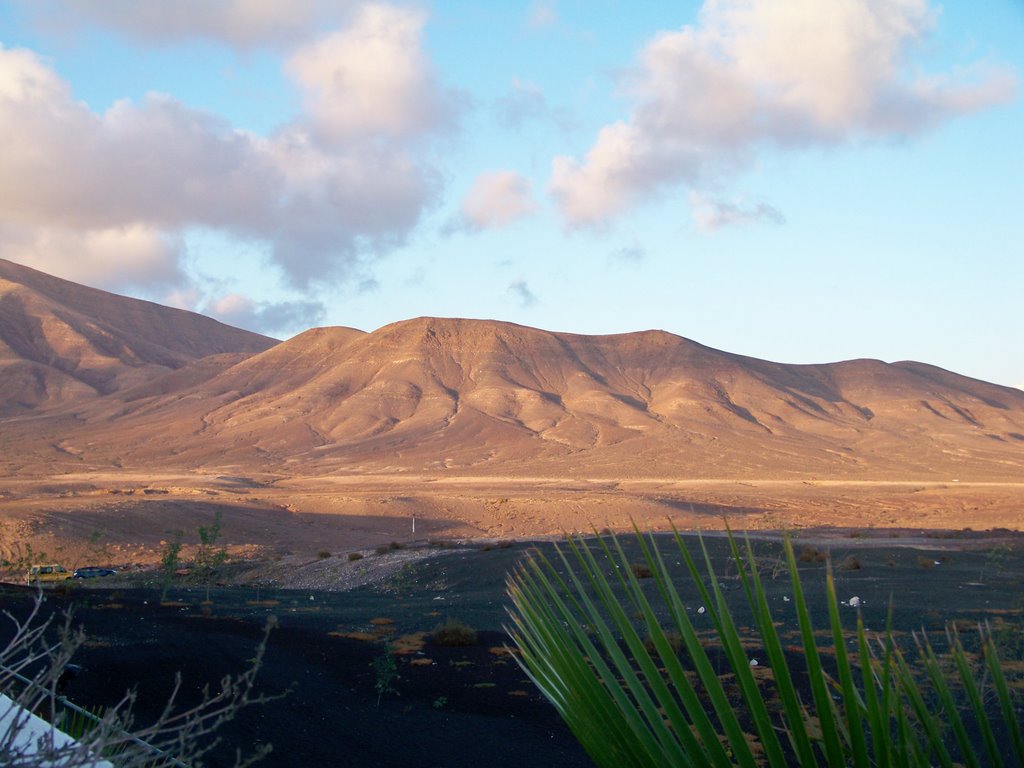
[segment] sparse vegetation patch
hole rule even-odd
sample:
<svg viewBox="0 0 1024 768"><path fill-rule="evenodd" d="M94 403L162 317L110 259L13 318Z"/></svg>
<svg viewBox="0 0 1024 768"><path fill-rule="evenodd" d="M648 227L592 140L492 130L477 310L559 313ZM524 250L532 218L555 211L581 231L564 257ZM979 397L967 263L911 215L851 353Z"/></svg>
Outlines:
<svg viewBox="0 0 1024 768"><path fill-rule="evenodd" d="M473 646L477 641L477 633L475 629L461 621L450 618L441 624L436 626L432 633L432 640L437 645L447 647Z"/></svg>

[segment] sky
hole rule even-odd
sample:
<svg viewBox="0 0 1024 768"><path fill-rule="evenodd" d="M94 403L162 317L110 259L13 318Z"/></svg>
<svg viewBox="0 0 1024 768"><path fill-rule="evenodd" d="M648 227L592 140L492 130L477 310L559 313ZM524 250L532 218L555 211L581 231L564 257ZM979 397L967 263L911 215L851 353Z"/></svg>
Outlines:
<svg viewBox="0 0 1024 768"><path fill-rule="evenodd" d="M0 0L0 257L91 286L190 310L282 339L314 326L341 325L367 330L421 315L496 319L556 331L603 335L659 328L722 350L788 363L819 363L858 358L923 361L977 378L1024 389L1024 4L1018 0L927 2L923 0L712 0L692 2L585 0L378 2L330 0Z"/></svg>

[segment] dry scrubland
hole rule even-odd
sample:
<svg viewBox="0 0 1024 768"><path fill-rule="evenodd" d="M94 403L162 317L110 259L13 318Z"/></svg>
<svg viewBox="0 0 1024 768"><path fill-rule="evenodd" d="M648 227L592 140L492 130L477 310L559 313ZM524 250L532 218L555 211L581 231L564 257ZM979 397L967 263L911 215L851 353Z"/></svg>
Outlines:
<svg viewBox="0 0 1024 768"><path fill-rule="evenodd" d="M311 559L324 551L340 556L397 542L517 539L559 536L564 533L628 529L634 521L643 529L717 530L727 523L736 530L816 529L822 536L832 529L841 537L845 529L863 529L877 536L913 536L927 530L984 530L1021 528L1024 485L1011 483L782 481L575 480L551 478L511 478L360 476L330 478L124 475L99 473L7 482L0 500L0 539L8 555L26 547L72 567L83 564L156 565L177 530L184 533L182 558L187 560L198 543L198 528L210 525L219 510L223 522L218 544L226 547L232 559Z"/></svg>

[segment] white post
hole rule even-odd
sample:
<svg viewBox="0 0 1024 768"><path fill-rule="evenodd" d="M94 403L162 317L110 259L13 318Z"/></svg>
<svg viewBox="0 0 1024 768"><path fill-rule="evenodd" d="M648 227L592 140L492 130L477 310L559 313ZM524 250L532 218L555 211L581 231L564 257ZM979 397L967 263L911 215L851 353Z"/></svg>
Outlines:
<svg viewBox="0 0 1024 768"><path fill-rule="evenodd" d="M414 513L412 516L412 531L413 535L415 535L416 529L416 518Z"/></svg>

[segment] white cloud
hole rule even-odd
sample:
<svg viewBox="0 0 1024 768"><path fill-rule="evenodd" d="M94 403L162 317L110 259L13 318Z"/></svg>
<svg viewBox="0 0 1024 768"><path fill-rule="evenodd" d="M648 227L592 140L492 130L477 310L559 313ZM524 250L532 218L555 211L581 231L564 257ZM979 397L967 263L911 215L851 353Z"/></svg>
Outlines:
<svg viewBox="0 0 1024 768"><path fill-rule="evenodd" d="M459 230L470 231L505 228L518 220L534 213L537 207L530 190L530 183L524 176L512 171L495 171L481 174L476 180L462 202L460 214L456 221L445 228L446 233Z"/></svg>
<svg viewBox="0 0 1024 768"><path fill-rule="evenodd" d="M184 248L180 238L146 226L136 225L81 231L56 227L35 228L0 227L0 257L83 284L112 291L125 291L134 288L160 286L181 286L186 278L178 264Z"/></svg>
<svg viewBox="0 0 1024 768"><path fill-rule="evenodd" d="M306 107L318 138L334 143L381 135L394 138L415 137L453 123L459 96L442 90L435 80L430 63L419 42L426 16L419 11L380 4L362 6L349 27L300 48L288 60L284 68L306 94Z"/></svg>
<svg viewBox="0 0 1024 768"><path fill-rule="evenodd" d="M263 190L271 195L272 217L264 223L255 222L255 235L271 241L274 259L281 265L293 283L300 286L338 276L354 277L365 258L398 246L417 223L422 212L438 199L441 186L438 174L407 149L393 144L361 143L328 150L320 147L301 129L285 132L262 146L273 168L281 170L280 187Z"/></svg>
<svg viewBox="0 0 1024 768"><path fill-rule="evenodd" d="M139 275L150 274L164 283L178 271L176 238L191 227L204 227L264 247L294 285L356 275L378 254L402 242L440 193L439 175L415 148L416 139L442 127L435 97L440 93L418 44L422 16L377 5L361 13L347 32L362 40L368 27L377 31L371 48L392 33L396 36L366 63L376 74L349 87L317 91L310 110L269 138L239 130L217 115L188 107L168 95L152 94L137 102L124 99L102 114L75 100L69 87L44 60L30 50L0 48L0 253L21 253L20 259L69 277L88 267L72 257L58 258L58 248L72 249L76 237L95 247L76 250L104 268L95 248L106 241L117 254L127 254L126 237L131 234L142 255ZM321 49L301 82L315 89L317 77L355 70L350 54L331 45ZM335 98L354 98L348 105L364 106L374 82L386 86L375 107L358 124L330 123ZM423 103L411 104L400 98L413 83L422 89ZM340 56L339 69L329 65L333 54ZM391 64L399 75L385 74Z"/></svg>
<svg viewBox="0 0 1024 768"><path fill-rule="evenodd" d="M257 301L243 294L231 293L207 301L202 312L231 325L273 336L284 337L314 326L321 322L325 314L325 308L321 302L303 300L275 302Z"/></svg>
<svg viewBox="0 0 1024 768"><path fill-rule="evenodd" d="M202 299L202 293L197 285L192 284L165 293L160 299L160 303L175 308L191 311L195 311L200 304Z"/></svg>
<svg viewBox="0 0 1024 768"><path fill-rule="evenodd" d="M266 45L288 45L307 37L321 24L338 24L355 1L339 0L175 0L168 2L157 0L19 0L20 4L36 16L40 24L59 32L73 32L89 24L105 26L145 43L171 44L190 39L209 39L244 49Z"/></svg>
<svg viewBox="0 0 1024 768"><path fill-rule="evenodd" d="M727 226L763 221L779 224L785 223L785 218L782 213L772 206L765 203L747 204L742 201L734 202L710 199L696 192L690 192L689 200L693 213L694 220L699 230L706 232L713 232Z"/></svg>
<svg viewBox="0 0 1024 768"><path fill-rule="evenodd" d="M655 35L641 51L639 64L625 84L636 105L630 119L605 126L582 162L561 155L553 160L550 190L569 226L600 226L629 207L669 186L698 183L708 176L726 174L742 166L762 147L798 148L810 145L836 145L879 137L910 137L944 120L1011 99L1017 82L1007 70L976 68L967 75L924 76L915 74L909 65L911 51L927 32L934 15L923 0L706 0L697 25Z"/></svg>
<svg viewBox="0 0 1024 768"><path fill-rule="evenodd" d="M617 122L603 128L582 164L571 158L563 156L554 157L549 189L568 225L600 227L608 223L610 217L635 204L667 183L696 173L700 163L699 153L682 151L672 152L654 142L635 124Z"/></svg>

